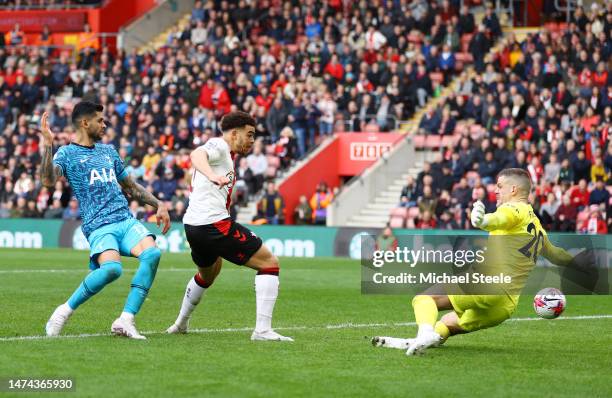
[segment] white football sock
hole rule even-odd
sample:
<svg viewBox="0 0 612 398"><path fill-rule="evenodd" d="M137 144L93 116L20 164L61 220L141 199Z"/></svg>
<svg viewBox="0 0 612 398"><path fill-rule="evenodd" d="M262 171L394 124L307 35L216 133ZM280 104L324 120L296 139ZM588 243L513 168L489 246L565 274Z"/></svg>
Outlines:
<svg viewBox="0 0 612 398"><path fill-rule="evenodd" d="M184 297L182 303L179 315L175 323L177 325L182 327L186 327L192 313L200 301L206 289L202 287L196 283L194 278L191 278L188 283L186 289Z"/></svg>
<svg viewBox="0 0 612 398"><path fill-rule="evenodd" d="M134 321L134 314L127 312L122 312L120 316L121 319L128 321L133 323Z"/></svg>
<svg viewBox="0 0 612 398"><path fill-rule="evenodd" d="M279 277L275 275L264 274L255 276L256 306L256 324L255 331L260 332L264 332L272 329L272 316L275 303L278 295L279 281Z"/></svg>
<svg viewBox="0 0 612 398"><path fill-rule="evenodd" d="M419 325L417 336L417 338L422 337L423 334L428 334L432 332L434 332L434 328L432 325L426 324L421 324L423 325Z"/></svg>

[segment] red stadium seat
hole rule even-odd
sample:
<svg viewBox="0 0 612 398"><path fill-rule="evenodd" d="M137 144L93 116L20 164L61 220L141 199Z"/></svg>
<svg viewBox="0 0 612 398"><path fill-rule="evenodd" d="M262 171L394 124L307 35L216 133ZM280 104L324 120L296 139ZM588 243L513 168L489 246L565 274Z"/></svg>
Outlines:
<svg viewBox="0 0 612 398"><path fill-rule="evenodd" d="M423 149L425 146L425 138L427 138L423 135L419 134L418 135L414 135L412 138L415 149Z"/></svg>
<svg viewBox="0 0 612 398"><path fill-rule="evenodd" d="M469 51L469 45L472 39L473 35L473 34L468 33L461 36L461 51L464 52L464 53Z"/></svg>
<svg viewBox="0 0 612 398"><path fill-rule="evenodd" d="M415 219L407 219L406 222L406 228L409 229L415 229L416 227L414 220Z"/></svg>
<svg viewBox="0 0 612 398"><path fill-rule="evenodd" d="M404 226L405 219L402 217L391 217L389 221L389 226L392 228L403 228Z"/></svg>
<svg viewBox="0 0 612 398"><path fill-rule="evenodd" d="M377 124L373 122L368 123L365 128L365 132L372 133L376 133L380 132L380 126Z"/></svg>
<svg viewBox="0 0 612 398"><path fill-rule="evenodd" d="M426 148L431 149L440 148L442 141L441 137L438 135L430 135L426 137L426 142L425 144Z"/></svg>
<svg viewBox="0 0 612 398"><path fill-rule="evenodd" d="M457 135L448 135L442 137L442 141L441 143L442 147L446 148L450 146L454 147L455 146L456 146L458 142L460 137Z"/></svg>
<svg viewBox="0 0 612 398"><path fill-rule="evenodd" d="M407 216L409 219L413 219L418 217L420 214L420 209L417 207L411 207L408 209L408 213Z"/></svg>
<svg viewBox="0 0 612 398"><path fill-rule="evenodd" d="M460 53L456 53L455 55L457 63L458 62L467 63L472 63L473 61L473 55L467 52L462 52Z"/></svg>
<svg viewBox="0 0 612 398"><path fill-rule="evenodd" d="M408 208L404 207L399 207L391 210L391 214L390 212L391 217L400 217L404 218L407 217L408 213Z"/></svg>

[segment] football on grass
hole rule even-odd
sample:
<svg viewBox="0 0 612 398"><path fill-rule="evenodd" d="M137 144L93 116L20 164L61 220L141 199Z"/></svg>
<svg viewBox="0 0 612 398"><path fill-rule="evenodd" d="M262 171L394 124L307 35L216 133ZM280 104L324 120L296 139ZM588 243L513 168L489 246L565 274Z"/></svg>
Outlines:
<svg viewBox="0 0 612 398"><path fill-rule="evenodd" d="M566 306L566 299L563 293L559 290L555 288L547 288L540 290L534 298L534 309L538 316L547 319L553 319L558 317L564 310Z"/></svg>

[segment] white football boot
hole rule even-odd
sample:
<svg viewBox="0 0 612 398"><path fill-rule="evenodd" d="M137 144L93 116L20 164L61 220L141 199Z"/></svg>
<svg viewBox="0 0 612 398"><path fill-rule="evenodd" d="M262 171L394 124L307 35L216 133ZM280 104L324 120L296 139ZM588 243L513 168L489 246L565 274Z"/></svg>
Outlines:
<svg viewBox="0 0 612 398"><path fill-rule="evenodd" d="M143 340L147 338L140 334L137 330L134 321L130 321L123 318L119 317L113 323L111 327L111 332L113 335L126 337L134 339L139 339Z"/></svg>
<svg viewBox="0 0 612 398"><path fill-rule="evenodd" d="M65 303L57 307L47 322L45 327L47 336L58 336L66 323L74 311Z"/></svg>
<svg viewBox="0 0 612 398"><path fill-rule="evenodd" d="M399 338L384 336L376 336L371 339L372 346L377 347L383 347L388 348L401 349L406 350L409 346L415 339L407 338L408 339L403 338Z"/></svg>
<svg viewBox="0 0 612 398"><path fill-rule="evenodd" d="M188 323L182 326L175 323L168 328L167 327L166 333L169 334L186 334L188 330Z"/></svg>
<svg viewBox="0 0 612 398"><path fill-rule="evenodd" d="M253 331L251 338L252 341L285 341L294 342L293 338L285 336L283 336L272 330L262 331L264 332Z"/></svg>
<svg viewBox="0 0 612 398"><path fill-rule="evenodd" d="M436 347L440 345L442 341L442 337L434 331L425 331L427 332L420 333L409 346L405 354L409 356L416 355L420 355L424 353L427 348L432 347Z"/></svg>

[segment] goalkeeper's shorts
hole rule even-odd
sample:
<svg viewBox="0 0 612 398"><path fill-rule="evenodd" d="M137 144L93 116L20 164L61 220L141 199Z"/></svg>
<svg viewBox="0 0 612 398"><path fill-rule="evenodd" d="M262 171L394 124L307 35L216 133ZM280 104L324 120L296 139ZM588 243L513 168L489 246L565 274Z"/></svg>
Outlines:
<svg viewBox="0 0 612 398"><path fill-rule="evenodd" d="M448 295L450 301L459 318L459 326L469 332L492 327L497 325L510 318L518 303L518 297L506 295Z"/></svg>

